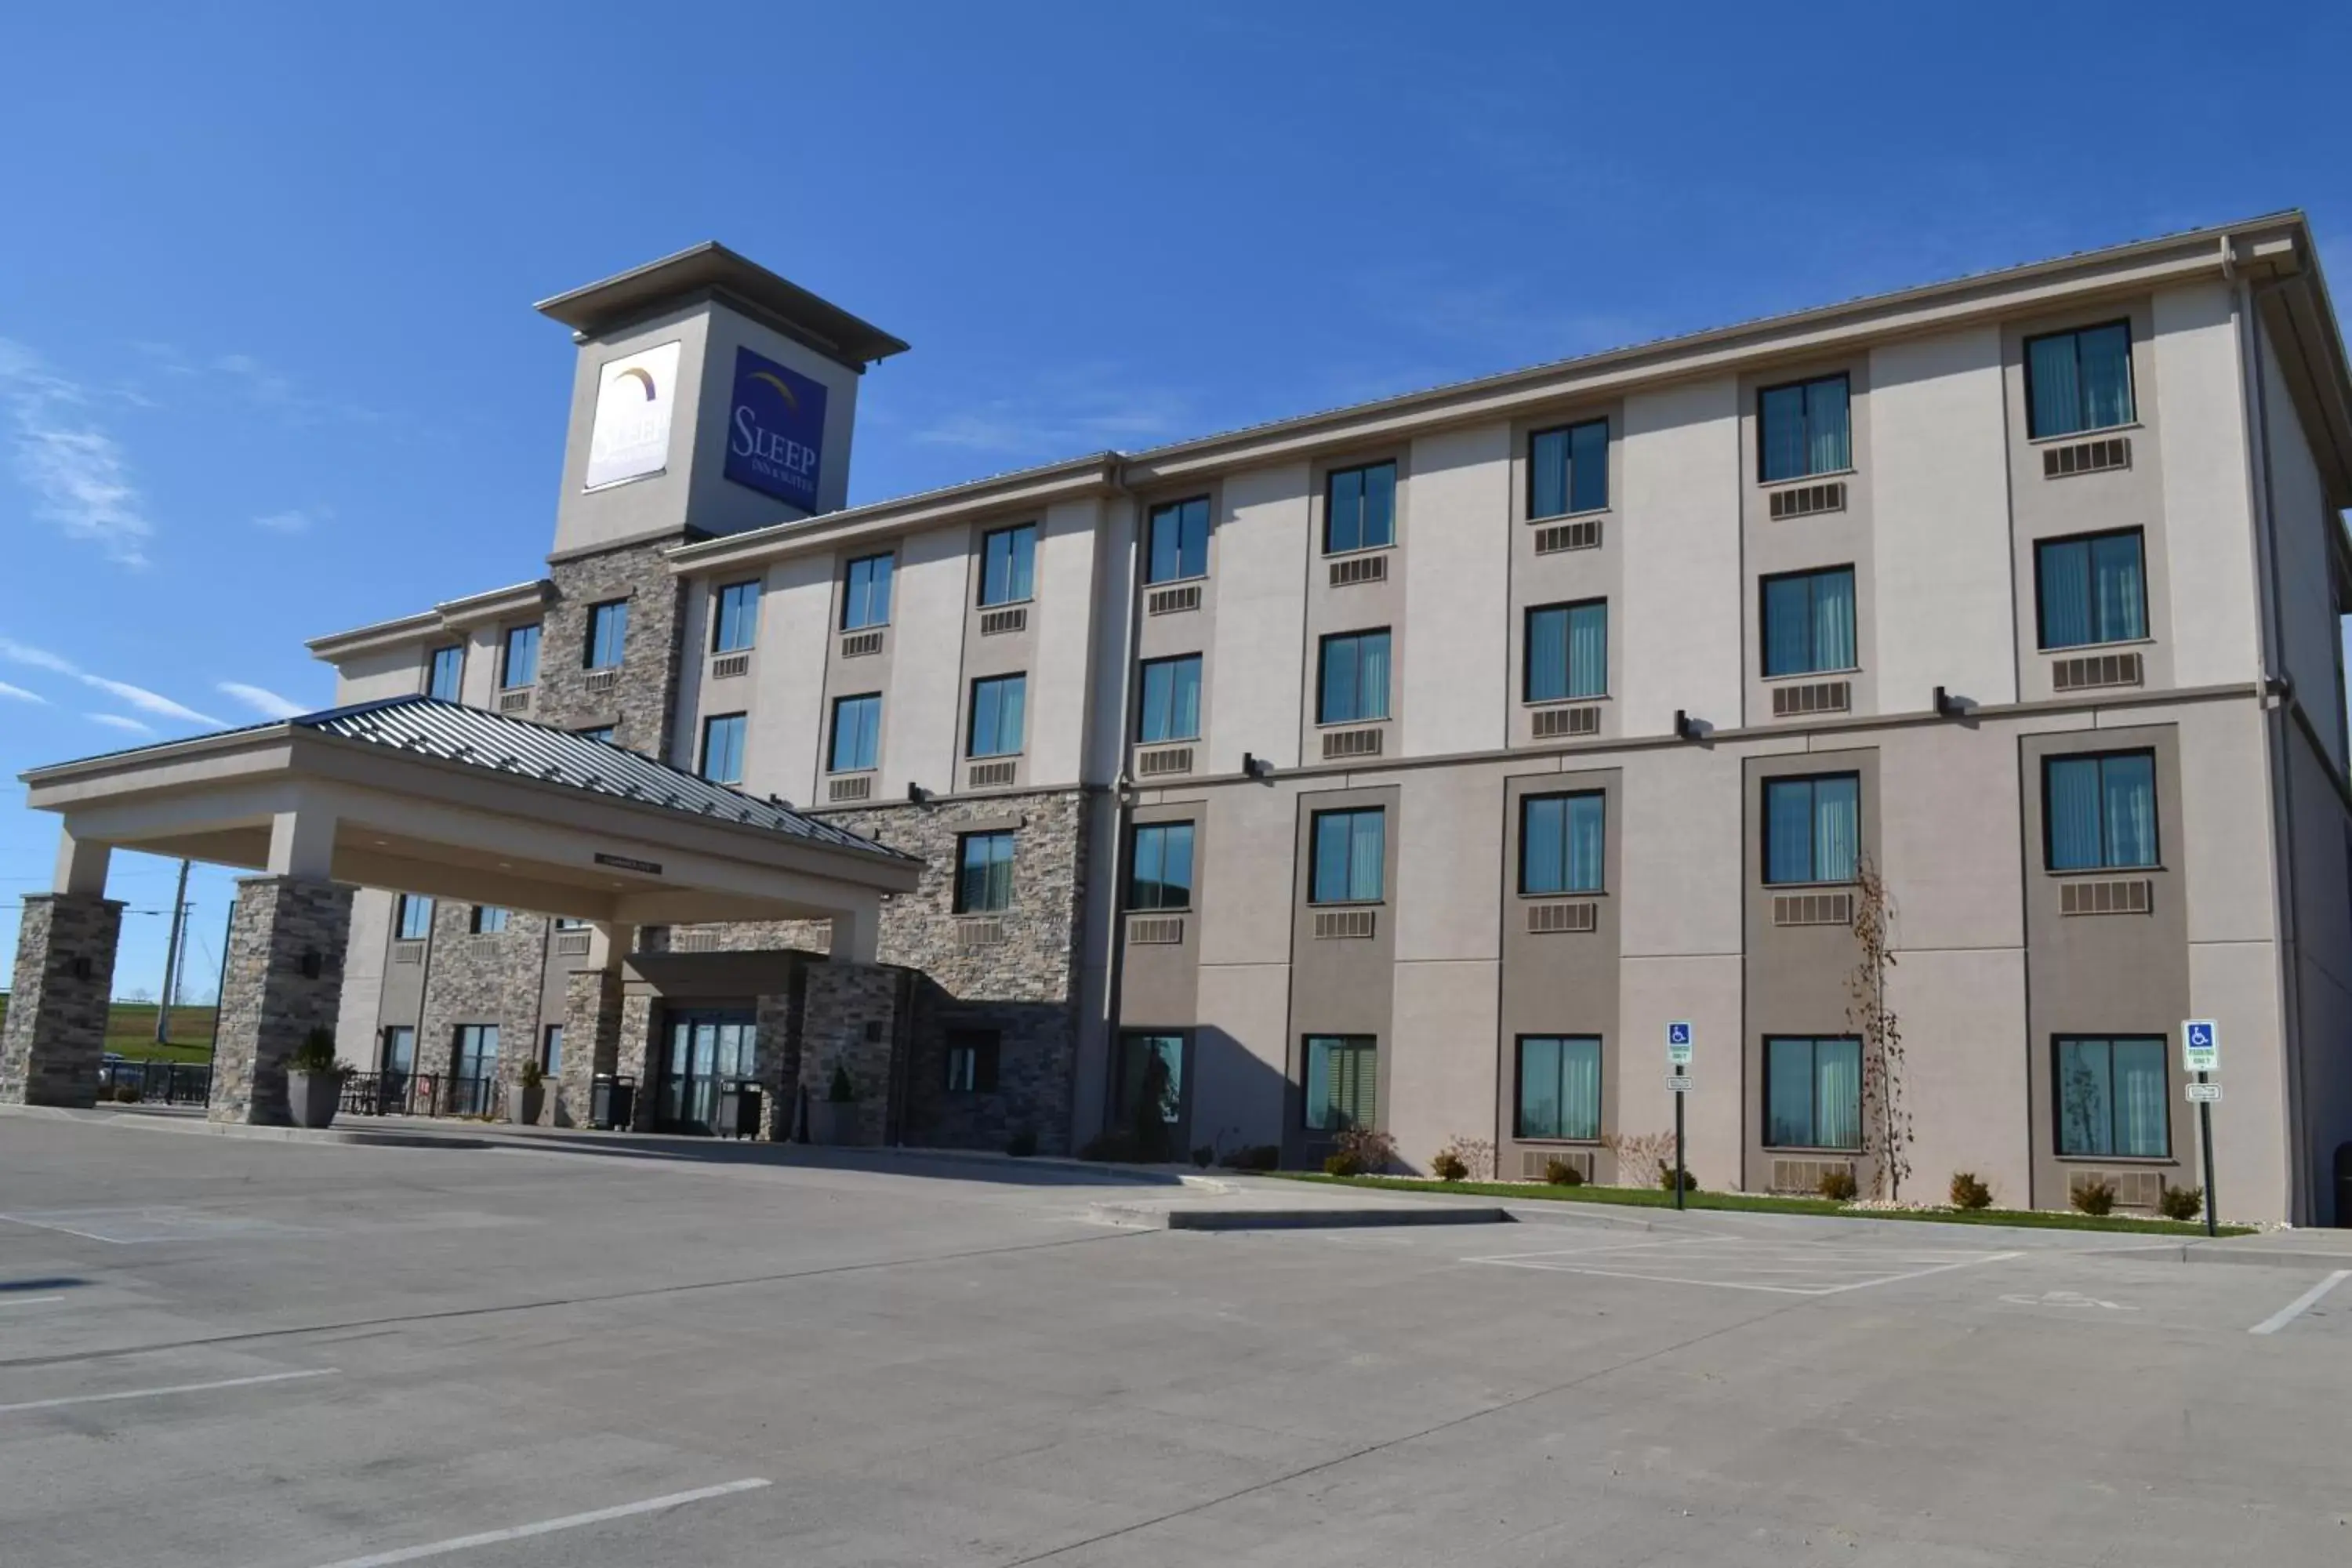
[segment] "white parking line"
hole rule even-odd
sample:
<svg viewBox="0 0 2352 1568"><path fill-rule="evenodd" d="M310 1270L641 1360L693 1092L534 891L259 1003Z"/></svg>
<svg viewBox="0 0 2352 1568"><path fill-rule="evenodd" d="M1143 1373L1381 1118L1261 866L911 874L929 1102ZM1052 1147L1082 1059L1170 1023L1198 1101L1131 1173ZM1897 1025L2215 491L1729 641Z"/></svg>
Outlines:
<svg viewBox="0 0 2352 1568"><path fill-rule="evenodd" d="M0 1415L100 1403L115 1402L239 1387L339 1374L339 1368L289 1371L232 1379L90 1394L78 1395L0 1405Z"/></svg>
<svg viewBox="0 0 2352 1568"><path fill-rule="evenodd" d="M1678 1254L1661 1255L1664 1249L1703 1239L1695 1238L1472 1258L1462 1261L1535 1270L1802 1296L1822 1296L1893 1284L2021 1256L2016 1252L1969 1253L1945 1250L1885 1254L1856 1250L1747 1245L1709 1238L1719 1245L1694 1246ZM1661 1272L1672 1268L1691 1268L1691 1275Z"/></svg>
<svg viewBox="0 0 2352 1568"><path fill-rule="evenodd" d="M762 1478L749 1478L635 1502L360 1557L341 1560L323 1568L377 1568L546 1534L614 1520L661 1510L724 1495L765 1488L772 1483Z"/></svg>
<svg viewBox="0 0 2352 1568"><path fill-rule="evenodd" d="M2347 1278L2352 1278L2352 1269L2340 1269L2334 1272L2273 1315L2250 1329L2248 1332L2258 1335L2271 1335L2280 1331L2320 1300Z"/></svg>
<svg viewBox="0 0 2352 1568"><path fill-rule="evenodd" d="M38 1296L0 1299L0 1308L54 1303L66 1300L62 1295Z"/></svg>

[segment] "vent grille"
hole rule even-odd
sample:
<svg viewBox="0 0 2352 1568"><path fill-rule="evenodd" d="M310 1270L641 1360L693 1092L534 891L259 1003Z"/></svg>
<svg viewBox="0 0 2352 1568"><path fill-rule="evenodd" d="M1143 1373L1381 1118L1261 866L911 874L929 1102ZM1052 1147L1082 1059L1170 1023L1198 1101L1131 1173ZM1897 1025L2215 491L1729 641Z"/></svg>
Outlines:
<svg viewBox="0 0 2352 1568"><path fill-rule="evenodd" d="M1845 510L1847 502L1847 487L1843 481L1794 487L1773 491L1769 495L1769 516L1776 521Z"/></svg>
<svg viewBox="0 0 2352 1568"><path fill-rule="evenodd" d="M1189 773L1192 769L1193 748L1189 745L1138 752L1137 771L1139 777L1151 777Z"/></svg>
<svg viewBox="0 0 2352 1568"><path fill-rule="evenodd" d="M976 763L968 768L967 786L971 788L1000 787L1012 784L1015 779L1017 763L1013 761L1007 761Z"/></svg>
<svg viewBox="0 0 2352 1568"><path fill-rule="evenodd" d="M420 940L396 942L393 946L392 960L395 964L418 964L424 962L426 943Z"/></svg>
<svg viewBox="0 0 2352 1568"><path fill-rule="evenodd" d="M1329 584L1334 587L1386 581L1388 577L1388 556L1385 552L1351 555L1333 560L1329 566Z"/></svg>
<svg viewBox="0 0 2352 1568"><path fill-rule="evenodd" d="M503 691L499 696L499 711L502 713L515 713L528 710L531 703L532 689L527 687Z"/></svg>
<svg viewBox="0 0 2352 1568"><path fill-rule="evenodd" d="M1535 535L1535 551L1539 554L1567 551L1598 548L1601 542L1601 521L1598 518L1539 527Z"/></svg>
<svg viewBox="0 0 2352 1568"><path fill-rule="evenodd" d="M1542 1180L1547 1177L1549 1164L1559 1162L1575 1168L1586 1184L1594 1181L1595 1158L1591 1151L1573 1149L1535 1149L1522 1151L1522 1180Z"/></svg>
<svg viewBox="0 0 2352 1568"><path fill-rule="evenodd" d="M1314 915L1313 932L1315 939L1370 939L1375 934L1375 910L1369 908L1317 910Z"/></svg>
<svg viewBox="0 0 2352 1568"><path fill-rule="evenodd" d="M1377 728L1327 731L1322 737L1322 758L1327 761L1337 759L1378 756L1382 751L1382 731Z"/></svg>
<svg viewBox="0 0 2352 1568"><path fill-rule="evenodd" d="M1817 1194L1823 1177L1832 1172L1841 1172L1850 1177L1856 1176L1854 1162L1843 1159L1774 1158L1771 1162L1771 1190L1781 1193Z"/></svg>
<svg viewBox="0 0 2352 1568"><path fill-rule="evenodd" d="M590 951L591 932L586 931L566 931L556 933L554 951L558 956L573 957L585 956Z"/></svg>
<svg viewBox="0 0 2352 1568"><path fill-rule="evenodd" d="M1598 930L1598 905L1591 901L1552 901L1527 904L1527 930L1531 934L1589 933Z"/></svg>
<svg viewBox="0 0 2352 1568"><path fill-rule="evenodd" d="M1157 616L1199 610L1202 603L1202 584L1197 582L1151 590L1147 598L1147 614Z"/></svg>
<svg viewBox="0 0 2352 1568"><path fill-rule="evenodd" d="M2128 468L2131 460L2131 443L2127 437L2116 437L2042 449L2045 479Z"/></svg>
<svg viewBox="0 0 2352 1568"><path fill-rule="evenodd" d="M1129 935L1130 942L1138 944L1179 944L1183 941L1185 921L1181 916L1137 917L1129 921Z"/></svg>
<svg viewBox="0 0 2352 1568"><path fill-rule="evenodd" d="M584 679L584 689L591 693L608 692L615 687L619 672L618 667L594 668L586 672Z"/></svg>
<svg viewBox="0 0 2352 1568"><path fill-rule="evenodd" d="M2153 1210L2158 1206L2164 1183L2164 1172L2147 1170L2076 1168L2068 1171L2068 1189L2070 1201L2074 1194L2102 1180L2115 1187L2116 1206Z"/></svg>
<svg viewBox="0 0 2352 1568"><path fill-rule="evenodd" d="M1596 705L1538 709L1533 711L1531 733L1538 740L1599 735L1601 710Z"/></svg>
<svg viewBox="0 0 2352 1568"><path fill-rule="evenodd" d="M1853 917L1853 895L1849 891L1825 892L1774 895L1772 901L1772 920L1775 926L1805 926L1852 925Z"/></svg>
<svg viewBox="0 0 2352 1568"><path fill-rule="evenodd" d="M967 918L957 921L957 939L960 945L968 947L1001 945L1006 941L1005 926L1002 918L992 917Z"/></svg>
<svg viewBox="0 0 2352 1568"><path fill-rule="evenodd" d="M715 657L710 665L710 675L713 679L725 679L743 677L749 672L750 656L746 651Z"/></svg>
<svg viewBox="0 0 2352 1568"><path fill-rule="evenodd" d="M1024 632L1027 624L1027 605L984 611L981 617L980 632L982 637Z"/></svg>
<svg viewBox="0 0 2352 1568"><path fill-rule="evenodd" d="M669 951L683 952L706 952L720 951L720 938L718 932L708 930L673 931Z"/></svg>
<svg viewBox="0 0 2352 1568"><path fill-rule="evenodd" d="M1775 719L1848 711L1851 705L1851 682L1840 680L1774 687L1771 693L1772 713Z"/></svg>
<svg viewBox="0 0 2352 1568"><path fill-rule="evenodd" d="M2137 653L2121 653L2058 659L2052 666L2053 687L2058 692L2098 688L2137 687L2143 683L2144 674L2142 657Z"/></svg>
<svg viewBox="0 0 2352 1568"><path fill-rule="evenodd" d="M880 628L846 633L841 639L840 655L845 658L876 655L882 651L885 635Z"/></svg>
<svg viewBox="0 0 2352 1568"><path fill-rule="evenodd" d="M870 773L832 778L828 784L828 802L835 803L869 800L872 795L874 776Z"/></svg>
<svg viewBox="0 0 2352 1568"><path fill-rule="evenodd" d="M2152 912L2152 881L2147 879L2068 880L2060 885L2060 913L2064 916L2121 914L2147 914Z"/></svg>

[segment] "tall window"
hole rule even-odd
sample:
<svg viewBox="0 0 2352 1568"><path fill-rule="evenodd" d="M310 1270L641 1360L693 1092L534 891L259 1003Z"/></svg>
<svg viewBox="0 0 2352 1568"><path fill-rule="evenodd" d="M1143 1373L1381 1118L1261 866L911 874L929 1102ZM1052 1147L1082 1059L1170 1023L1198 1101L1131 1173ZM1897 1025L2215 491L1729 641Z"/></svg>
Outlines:
<svg viewBox="0 0 2352 1568"><path fill-rule="evenodd" d="M623 662L628 610L627 601L621 600L594 605L590 607L585 667L593 670L616 668Z"/></svg>
<svg viewBox="0 0 2352 1568"><path fill-rule="evenodd" d="M427 696L439 700L456 702L461 700L465 648L461 646L454 645L435 649L431 654L428 673Z"/></svg>
<svg viewBox="0 0 2352 1568"><path fill-rule="evenodd" d="M947 1031L945 1055L947 1075L946 1090L954 1094L978 1094L996 1092L1002 1037L997 1030L961 1028Z"/></svg>
<svg viewBox="0 0 2352 1568"><path fill-rule="evenodd" d="M2045 542L2037 546L2037 582L2040 614L2040 647L2052 649L2137 639L2147 636L2141 531L2128 531Z"/></svg>
<svg viewBox="0 0 2352 1568"><path fill-rule="evenodd" d="M1384 629L1331 636L1322 638L1318 711L1319 723L1329 724L1381 720L1389 717L1390 631Z"/></svg>
<svg viewBox="0 0 2352 1568"><path fill-rule="evenodd" d="M1545 895L1601 891L1604 886L1605 796L1600 792L1563 795L1528 795L1521 802L1521 856L1519 890L1524 895Z"/></svg>
<svg viewBox="0 0 2352 1568"><path fill-rule="evenodd" d="M713 715L704 721L700 775L712 782L734 785L742 780L746 720L745 714Z"/></svg>
<svg viewBox="0 0 2352 1568"><path fill-rule="evenodd" d="M877 693L840 698L835 700L827 771L840 773L872 770L877 765L882 697Z"/></svg>
<svg viewBox="0 0 2352 1568"><path fill-rule="evenodd" d="M1139 711L1137 740L1144 743L1196 739L1200 736L1200 701L1202 658L1198 655L1148 661L1141 666L1141 700Z"/></svg>
<svg viewBox="0 0 2352 1568"><path fill-rule="evenodd" d="M980 605L988 606L1029 600L1034 593L1034 560L1037 530L1035 524L1025 524L988 532L982 543L982 573Z"/></svg>
<svg viewBox="0 0 2352 1568"><path fill-rule="evenodd" d="M1025 674L976 679L972 682L967 757L979 758L1017 754L1023 748L1025 699Z"/></svg>
<svg viewBox="0 0 2352 1568"><path fill-rule="evenodd" d="M387 1100L397 1098L409 1073L414 1070L415 1059L415 1028L412 1026L387 1026L383 1033L383 1047L380 1071L394 1083L387 1086Z"/></svg>
<svg viewBox="0 0 2352 1568"><path fill-rule="evenodd" d="M1209 502L1205 496L1154 507L1150 514L1147 581L1155 584L1206 575L1209 525Z"/></svg>
<svg viewBox="0 0 2352 1568"><path fill-rule="evenodd" d="M475 934L499 934L507 931L509 912L505 907L477 905L472 908L468 929Z"/></svg>
<svg viewBox="0 0 2352 1568"><path fill-rule="evenodd" d="M2169 1153L2166 1039L2159 1037L2059 1037L2055 1043L2057 1142L2060 1155L2164 1158Z"/></svg>
<svg viewBox="0 0 2352 1568"><path fill-rule="evenodd" d="M2044 762L2044 807L2047 867L2053 871L2153 867L2158 863L2158 847L2153 752L2145 751L2086 756L2050 757Z"/></svg>
<svg viewBox="0 0 2352 1568"><path fill-rule="evenodd" d="M1143 1124L1147 1116L1165 1125L1180 1121L1182 1100L1183 1037L1180 1035L1129 1033L1121 1035L1116 1093L1118 1125L1131 1130Z"/></svg>
<svg viewBox="0 0 2352 1568"><path fill-rule="evenodd" d="M1605 600L1582 604L1530 608L1526 615L1523 681L1524 700L1534 702L1603 696L1608 689L1608 613Z"/></svg>
<svg viewBox="0 0 2352 1568"><path fill-rule="evenodd" d="M1384 809L1377 807L1318 813L1313 816L1313 860L1309 901L1318 903L1378 901L1383 898L1384 867Z"/></svg>
<svg viewBox="0 0 2352 1568"><path fill-rule="evenodd" d="M494 1076L499 1052L499 1028L495 1025L460 1025L456 1029L456 1058L457 1076L471 1079L482 1079Z"/></svg>
<svg viewBox="0 0 2352 1568"><path fill-rule="evenodd" d="M1842 374L1767 389L1759 394L1760 477L1767 483L1845 470L1852 467L1848 376Z"/></svg>
<svg viewBox="0 0 2352 1568"><path fill-rule="evenodd" d="M564 1033L564 1026L561 1025L546 1025L543 1030L540 1066L544 1074L552 1079L561 1072Z"/></svg>
<svg viewBox="0 0 2352 1568"><path fill-rule="evenodd" d="M1327 479L1324 548L1326 554L1390 546L1394 542L1396 464L1390 461L1356 468L1331 470Z"/></svg>
<svg viewBox="0 0 2352 1568"><path fill-rule="evenodd" d="M1858 774L1846 773L1814 777L1771 779L1764 784L1766 883L1851 882L1856 874L1859 850Z"/></svg>
<svg viewBox="0 0 2352 1568"><path fill-rule="evenodd" d="M397 939L404 941L422 941L430 936L435 901L430 898L403 893L399 898L397 912Z"/></svg>
<svg viewBox="0 0 2352 1568"><path fill-rule="evenodd" d="M1535 433L1529 437L1528 517L1533 520L1603 509L1609 504L1608 472L1609 426L1606 420L1597 420Z"/></svg>
<svg viewBox="0 0 2352 1568"><path fill-rule="evenodd" d="M714 595L712 650L717 654L750 650L756 642L761 585L757 579L722 585Z"/></svg>
<svg viewBox="0 0 2352 1568"><path fill-rule="evenodd" d="M1336 1132L1352 1128L1370 1128L1377 1124L1377 1047L1372 1036L1307 1036L1305 1041L1302 1103L1304 1126L1310 1131Z"/></svg>
<svg viewBox="0 0 2352 1568"><path fill-rule="evenodd" d="M1133 833L1129 908L1138 910L1181 910L1192 906L1194 824L1184 822L1137 826Z"/></svg>
<svg viewBox="0 0 2352 1568"><path fill-rule="evenodd" d="M538 623L509 627L504 634L501 664L501 687L509 689L535 685L541 629Z"/></svg>
<svg viewBox="0 0 2352 1568"><path fill-rule="evenodd" d="M1761 580L1763 654L1763 672L1768 678L1856 668L1853 571L1851 566L1765 577Z"/></svg>
<svg viewBox="0 0 2352 1568"><path fill-rule="evenodd" d="M1514 1135L1528 1140L1595 1141L1600 1137L1601 1043L1598 1037L1521 1037L1517 1043L1517 1105Z"/></svg>
<svg viewBox="0 0 2352 1568"><path fill-rule="evenodd" d="M1765 1142L1774 1147L1860 1149L1861 1055L1858 1038L1773 1037L1765 1040Z"/></svg>
<svg viewBox="0 0 2352 1568"><path fill-rule="evenodd" d="M953 909L959 913L1003 911L1012 906L1014 835L1011 830L961 835L959 841L959 871Z"/></svg>
<svg viewBox="0 0 2352 1568"><path fill-rule="evenodd" d="M2059 437L2127 424L2135 417L2128 325L2119 321L2026 340L2025 347L2031 436L2034 438Z"/></svg>
<svg viewBox="0 0 2352 1568"><path fill-rule="evenodd" d="M894 557L886 553L851 561L845 571L842 629L850 630L886 625L890 617Z"/></svg>

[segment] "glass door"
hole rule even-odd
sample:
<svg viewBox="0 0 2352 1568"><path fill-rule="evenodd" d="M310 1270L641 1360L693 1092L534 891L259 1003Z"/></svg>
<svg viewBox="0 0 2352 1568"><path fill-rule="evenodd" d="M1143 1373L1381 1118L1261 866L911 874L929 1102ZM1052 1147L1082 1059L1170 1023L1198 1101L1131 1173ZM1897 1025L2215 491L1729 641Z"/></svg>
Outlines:
<svg viewBox="0 0 2352 1568"><path fill-rule="evenodd" d="M753 1068L754 1020L750 1013L698 1009L669 1014L657 1119L662 1130L710 1134L719 1118L719 1096L734 1081L751 1077Z"/></svg>

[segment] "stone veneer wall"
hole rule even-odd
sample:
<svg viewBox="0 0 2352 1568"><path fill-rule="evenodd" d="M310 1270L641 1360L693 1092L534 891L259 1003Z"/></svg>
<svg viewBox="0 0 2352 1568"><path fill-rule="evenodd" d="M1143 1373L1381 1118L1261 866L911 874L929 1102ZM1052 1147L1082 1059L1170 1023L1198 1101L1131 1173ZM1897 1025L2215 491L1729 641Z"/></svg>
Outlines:
<svg viewBox="0 0 2352 1568"><path fill-rule="evenodd" d="M650 994L624 994L614 1071L635 1080L635 1097L631 1125L635 1131L650 1131L654 1126L655 1086L652 1080L656 1065L653 1019L656 999Z"/></svg>
<svg viewBox="0 0 2352 1568"><path fill-rule="evenodd" d="M907 991L908 975L894 967L826 961L806 964L797 1079L812 1103L827 1099L836 1066L846 1068L856 1093L857 1144L876 1145L888 1137L893 1061L902 1031L898 1027L900 1000Z"/></svg>
<svg viewBox="0 0 2352 1568"><path fill-rule="evenodd" d="M564 1051L545 1115L554 1126L587 1126L592 1122L593 1075L614 1072L618 1054L623 1012L623 979L618 968L578 970L567 976Z"/></svg>
<svg viewBox="0 0 2352 1568"><path fill-rule="evenodd" d="M664 757L677 689L685 588L667 568L661 552L677 543L681 536L551 563L548 574L557 595L544 610L539 679L530 716L536 721L572 731L613 724L615 744L650 755ZM592 692L585 666L589 612L594 605L625 599L629 606L622 664L610 689Z"/></svg>
<svg viewBox="0 0 2352 1568"><path fill-rule="evenodd" d="M761 1116L757 1136L763 1141L782 1141L793 1132L799 1089L803 1079L802 1018L806 992L807 962L794 964L791 992L757 998L754 1072L762 1086Z"/></svg>
<svg viewBox="0 0 2352 1568"><path fill-rule="evenodd" d="M442 1105L447 1104L448 1079L454 1075L457 1026L487 1023L499 1027L499 1078L506 1084L523 1062L538 1058L543 969L548 949L549 917L520 910L509 910L507 931L493 934L471 933L472 905L451 900L436 900L425 984L417 1032L416 1071L434 1075L441 1084Z"/></svg>
<svg viewBox="0 0 2352 1568"><path fill-rule="evenodd" d="M209 1119L215 1121L282 1125L290 1121L285 1061L316 1027L332 1032L337 1026L353 892L350 887L310 879L259 876L240 879L232 917L214 1055Z"/></svg>
<svg viewBox="0 0 2352 1568"><path fill-rule="evenodd" d="M0 1035L0 1103L86 1107L95 1102L99 1065L103 1053L112 977L123 903L90 894L53 894L25 897L5 1035Z"/></svg>

